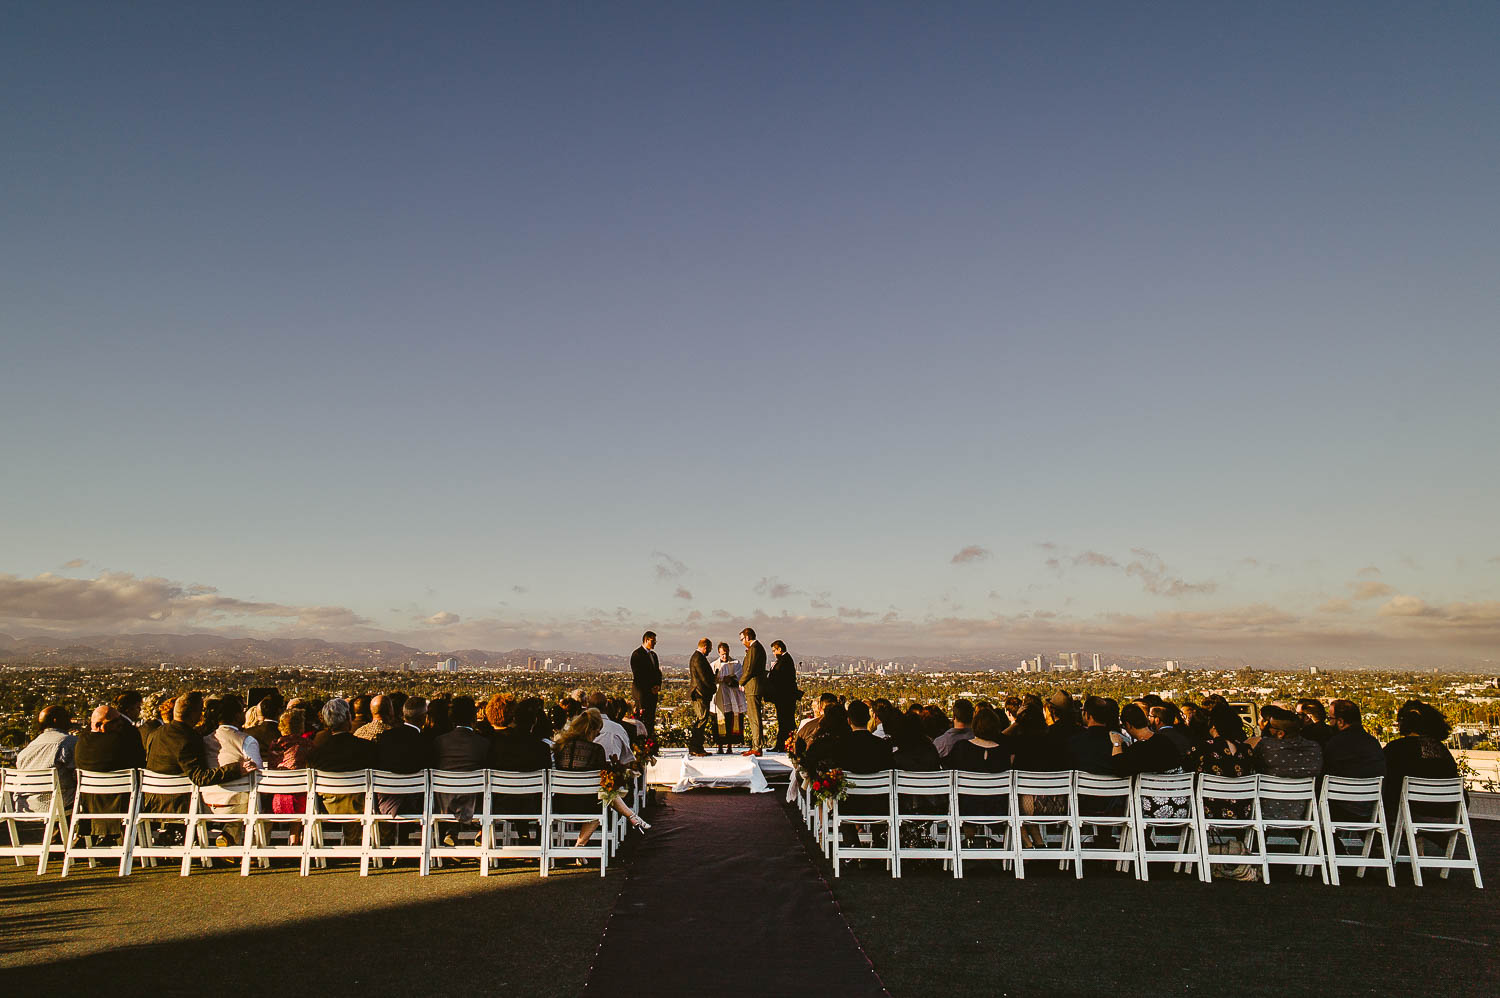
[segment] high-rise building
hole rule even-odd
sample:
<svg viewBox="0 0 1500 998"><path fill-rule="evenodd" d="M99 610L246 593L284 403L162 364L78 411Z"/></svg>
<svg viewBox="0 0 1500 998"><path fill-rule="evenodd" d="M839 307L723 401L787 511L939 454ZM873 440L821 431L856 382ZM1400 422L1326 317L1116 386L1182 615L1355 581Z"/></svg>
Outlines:
<svg viewBox="0 0 1500 998"><path fill-rule="evenodd" d="M1101 657L1099 653L1092 653L1092 671L1096 672L1100 672L1102 668Z"/></svg>

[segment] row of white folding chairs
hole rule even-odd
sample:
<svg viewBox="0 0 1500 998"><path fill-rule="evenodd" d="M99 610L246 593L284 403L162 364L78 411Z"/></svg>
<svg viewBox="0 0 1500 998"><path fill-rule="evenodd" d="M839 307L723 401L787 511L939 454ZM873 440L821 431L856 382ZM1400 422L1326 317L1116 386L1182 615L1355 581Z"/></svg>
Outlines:
<svg viewBox="0 0 1500 998"><path fill-rule="evenodd" d="M341 773L307 769L260 771L214 789L236 794L243 810L215 810L187 777L137 770L99 773L79 769L70 817L56 771L0 770L0 819L7 823L11 845L0 849L0 856L38 857L37 874L44 874L51 854L61 852L65 877L75 859L119 861L119 876L128 876L138 863L154 866L161 859L179 859L183 876L189 875L194 858L208 866L216 858L239 861L242 875L248 875L254 861L264 868L272 858L297 858L303 875L332 857L359 858L361 876L387 858L414 857L423 876L444 858L478 858L481 875L488 875L495 859L539 859L543 877L559 859L598 860L602 877L624 831L611 808L598 801L598 772L546 770L533 772L428 770L409 775L373 769ZM471 797L477 826L459 830L451 846L438 837L439 824L455 824L458 817L441 805L451 797ZM418 824L417 843L382 843L381 826ZM277 814L265 808L269 795L304 795L300 813ZM52 792L52 806L43 814L20 809L13 795ZM89 825L95 819L119 826L118 841L106 846L93 841ZM124 797L125 807L101 812L86 806L85 798ZM179 823L183 829L182 842L163 842L156 826ZM584 847L576 844L577 831L593 820L602 827ZM36 842L19 833L25 822L43 826ZM226 828L225 845L210 837L211 824ZM347 810L330 811L324 798L342 798ZM382 798L394 799L394 814L381 811ZM182 802L163 809L161 798L178 798ZM518 803L495 808L495 801L508 798ZM572 803L579 797L590 798L597 806ZM519 834L528 825L535 828L535 838ZM54 832L62 832L60 844L53 844Z"/></svg>
<svg viewBox="0 0 1500 998"><path fill-rule="evenodd" d="M1382 868L1393 886L1395 862L1411 863L1415 884L1422 885L1422 869L1466 869L1483 886L1461 780L1406 780L1392 839L1386 822L1381 779L1284 779L1260 774L1234 778L1188 773L1111 777L1079 771L982 773L961 771L897 772L846 776L847 801L814 806L810 790L799 792L799 803L838 876L843 863L856 858L884 859L893 876L899 878L903 859L941 859L960 878L966 861L990 859L1013 865L1017 878L1024 878L1027 860L1056 860L1082 878L1084 860L1107 860L1147 881L1152 862L1192 868L1207 882L1215 865L1256 868L1267 883L1272 865L1290 865L1338 885L1340 869ZM1424 817L1433 806L1451 810L1453 817L1434 820ZM1423 855L1423 840L1436 841L1442 856ZM1467 855L1456 855L1461 842Z"/></svg>

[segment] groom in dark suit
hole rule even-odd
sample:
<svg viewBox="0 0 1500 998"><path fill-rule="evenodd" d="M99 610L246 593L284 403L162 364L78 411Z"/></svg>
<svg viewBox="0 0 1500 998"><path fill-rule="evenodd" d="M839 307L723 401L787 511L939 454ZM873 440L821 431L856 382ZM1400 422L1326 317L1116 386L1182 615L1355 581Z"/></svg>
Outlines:
<svg viewBox="0 0 1500 998"><path fill-rule="evenodd" d="M654 738L656 733L656 712L663 676L654 647L657 638L653 631L645 631L641 646L632 653L631 660L632 682L638 719L645 725L648 737Z"/></svg>
<svg viewBox="0 0 1500 998"><path fill-rule="evenodd" d="M741 638L746 650L742 669L741 684L747 701L745 725L749 749L741 755L760 756L763 746L762 715L767 669L767 658L764 646L757 640L754 629L747 627L741 633Z"/></svg>
<svg viewBox="0 0 1500 998"><path fill-rule="evenodd" d="M787 739L797 730L796 710L802 692L796 686L795 664L782 641L772 642L771 651L776 658L768 673L769 699L777 710L777 732L774 750L785 751Z"/></svg>
<svg viewBox="0 0 1500 998"><path fill-rule="evenodd" d="M705 748L705 739L710 727L714 724L711 702L717 690L717 680L715 672L707 658L707 653L713 645L708 638L702 638L689 661L690 699L693 719L689 729L689 753L696 756L707 755Z"/></svg>

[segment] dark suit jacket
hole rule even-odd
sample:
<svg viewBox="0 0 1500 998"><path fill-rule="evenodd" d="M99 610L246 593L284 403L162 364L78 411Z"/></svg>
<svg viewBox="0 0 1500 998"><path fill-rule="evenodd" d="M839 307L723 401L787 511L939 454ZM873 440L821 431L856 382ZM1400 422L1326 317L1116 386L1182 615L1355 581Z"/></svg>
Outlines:
<svg viewBox="0 0 1500 998"><path fill-rule="evenodd" d="M473 771L487 767L491 745L489 739L468 728L457 727L433 740L434 752L433 768L460 771Z"/></svg>
<svg viewBox="0 0 1500 998"><path fill-rule="evenodd" d="M774 701L795 701L797 692L795 670L795 664L790 655L785 653L777 656L767 676L768 682L767 696Z"/></svg>
<svg viewBox="0 0 1500 998"><path fill-rule="evenodd" d="M207 765L202 735L182 722L175 720L155 730L146 751L146 768L167 775L185 775L196 785L216 785L238 778L243 772L238 763L212 769Z"/></svg>
<svg viewBox="0 0 1500 998"><path fill-rule="evenodd" d="M118 726L102 732L85 731L80 733L74 751L75 768L97 772L111 772L145 767L146 755L137 729L131 725L117 722Z"/></svg>
<svg viewBox="0 0 1500 998"><path fill-rule="evenodd" d="M550 768L552 764L551 748L540 738L517 727L512 726L495 730L489 757L489 766L495 769L517 772L532 772Z"/></svg>
<svg viewBox="0 0 1500 998"><path fill-rule="evenodd" d="M746 650L742 666L741 687L747 696L764 696L767 691L763 687L767 679L767 652L759 640L755 640Z"/></svg>
<svg viewBox="0 0 1500 998"><path fill-rule="evenodd" d="M717 690L717 675L702 651L695 651L689 661L690 683L690 699L711 701Z"/></svg>
<svg viewBox="0 0 1500 998"><path fill-rule="evenodd" d="M374 743L355 737L350 731L329 732L321 744L315 743L307 761L310 767L328 772L351 772L371 768L374 763Z"/></svg>
<svg viewBox="0 0 1500 998"><path fill-rule="evenodd" d="M656 654L643 646L636 648L631 657L632 684L639 690L649 690L663 683L663 676Z"/></svg>
<svg viewBox="0 0 1500 998"><path fill-rule="evenodd" d="M276 742L281 736L278 723L271 721L262 721L261 723L245 728L245 733L254 737L264 753L266 747Z"/></svg>
<svg viewBox="0 0 1500 998"><path fill-rule="evenodd" d="M433 766L432 742L425 738L420 731L407 724L402 723L378 736L374 741L375 759L372 768L403 774L416 773Z"/></svg>
<svg viewBox="0 0 1500 998"><path fill-rule="evenodd" d="M844 740L841 755L838 761L846 771L853 773L874 773L893 768L893 747L890 741L880 738L867 730L853 730L848 738Z"/></svg>

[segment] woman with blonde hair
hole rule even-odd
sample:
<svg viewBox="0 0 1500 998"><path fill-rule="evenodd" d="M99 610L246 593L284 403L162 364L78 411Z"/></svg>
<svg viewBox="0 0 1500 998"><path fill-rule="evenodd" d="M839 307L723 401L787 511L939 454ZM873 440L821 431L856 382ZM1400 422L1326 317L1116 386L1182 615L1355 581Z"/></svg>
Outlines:
<svg viewBox="0 0 1500 998"><path fill-rule="evenodd" d="M553 748L554 764L558 770L601 770L605 765L607 760L604 748L593 740L603 728L602 714L595 708L589 708L574 716L557 738ZM651 827L631 810L622 799L617 798L610 804L616 811L628 820L632 827L643 832ZM575 844L583 848L601 824L596 820L584 825ZM577 807L579 811L589 810L592 802L585 798L574 801L565 801L570 795L559 795L567 808Z"/></svg>

